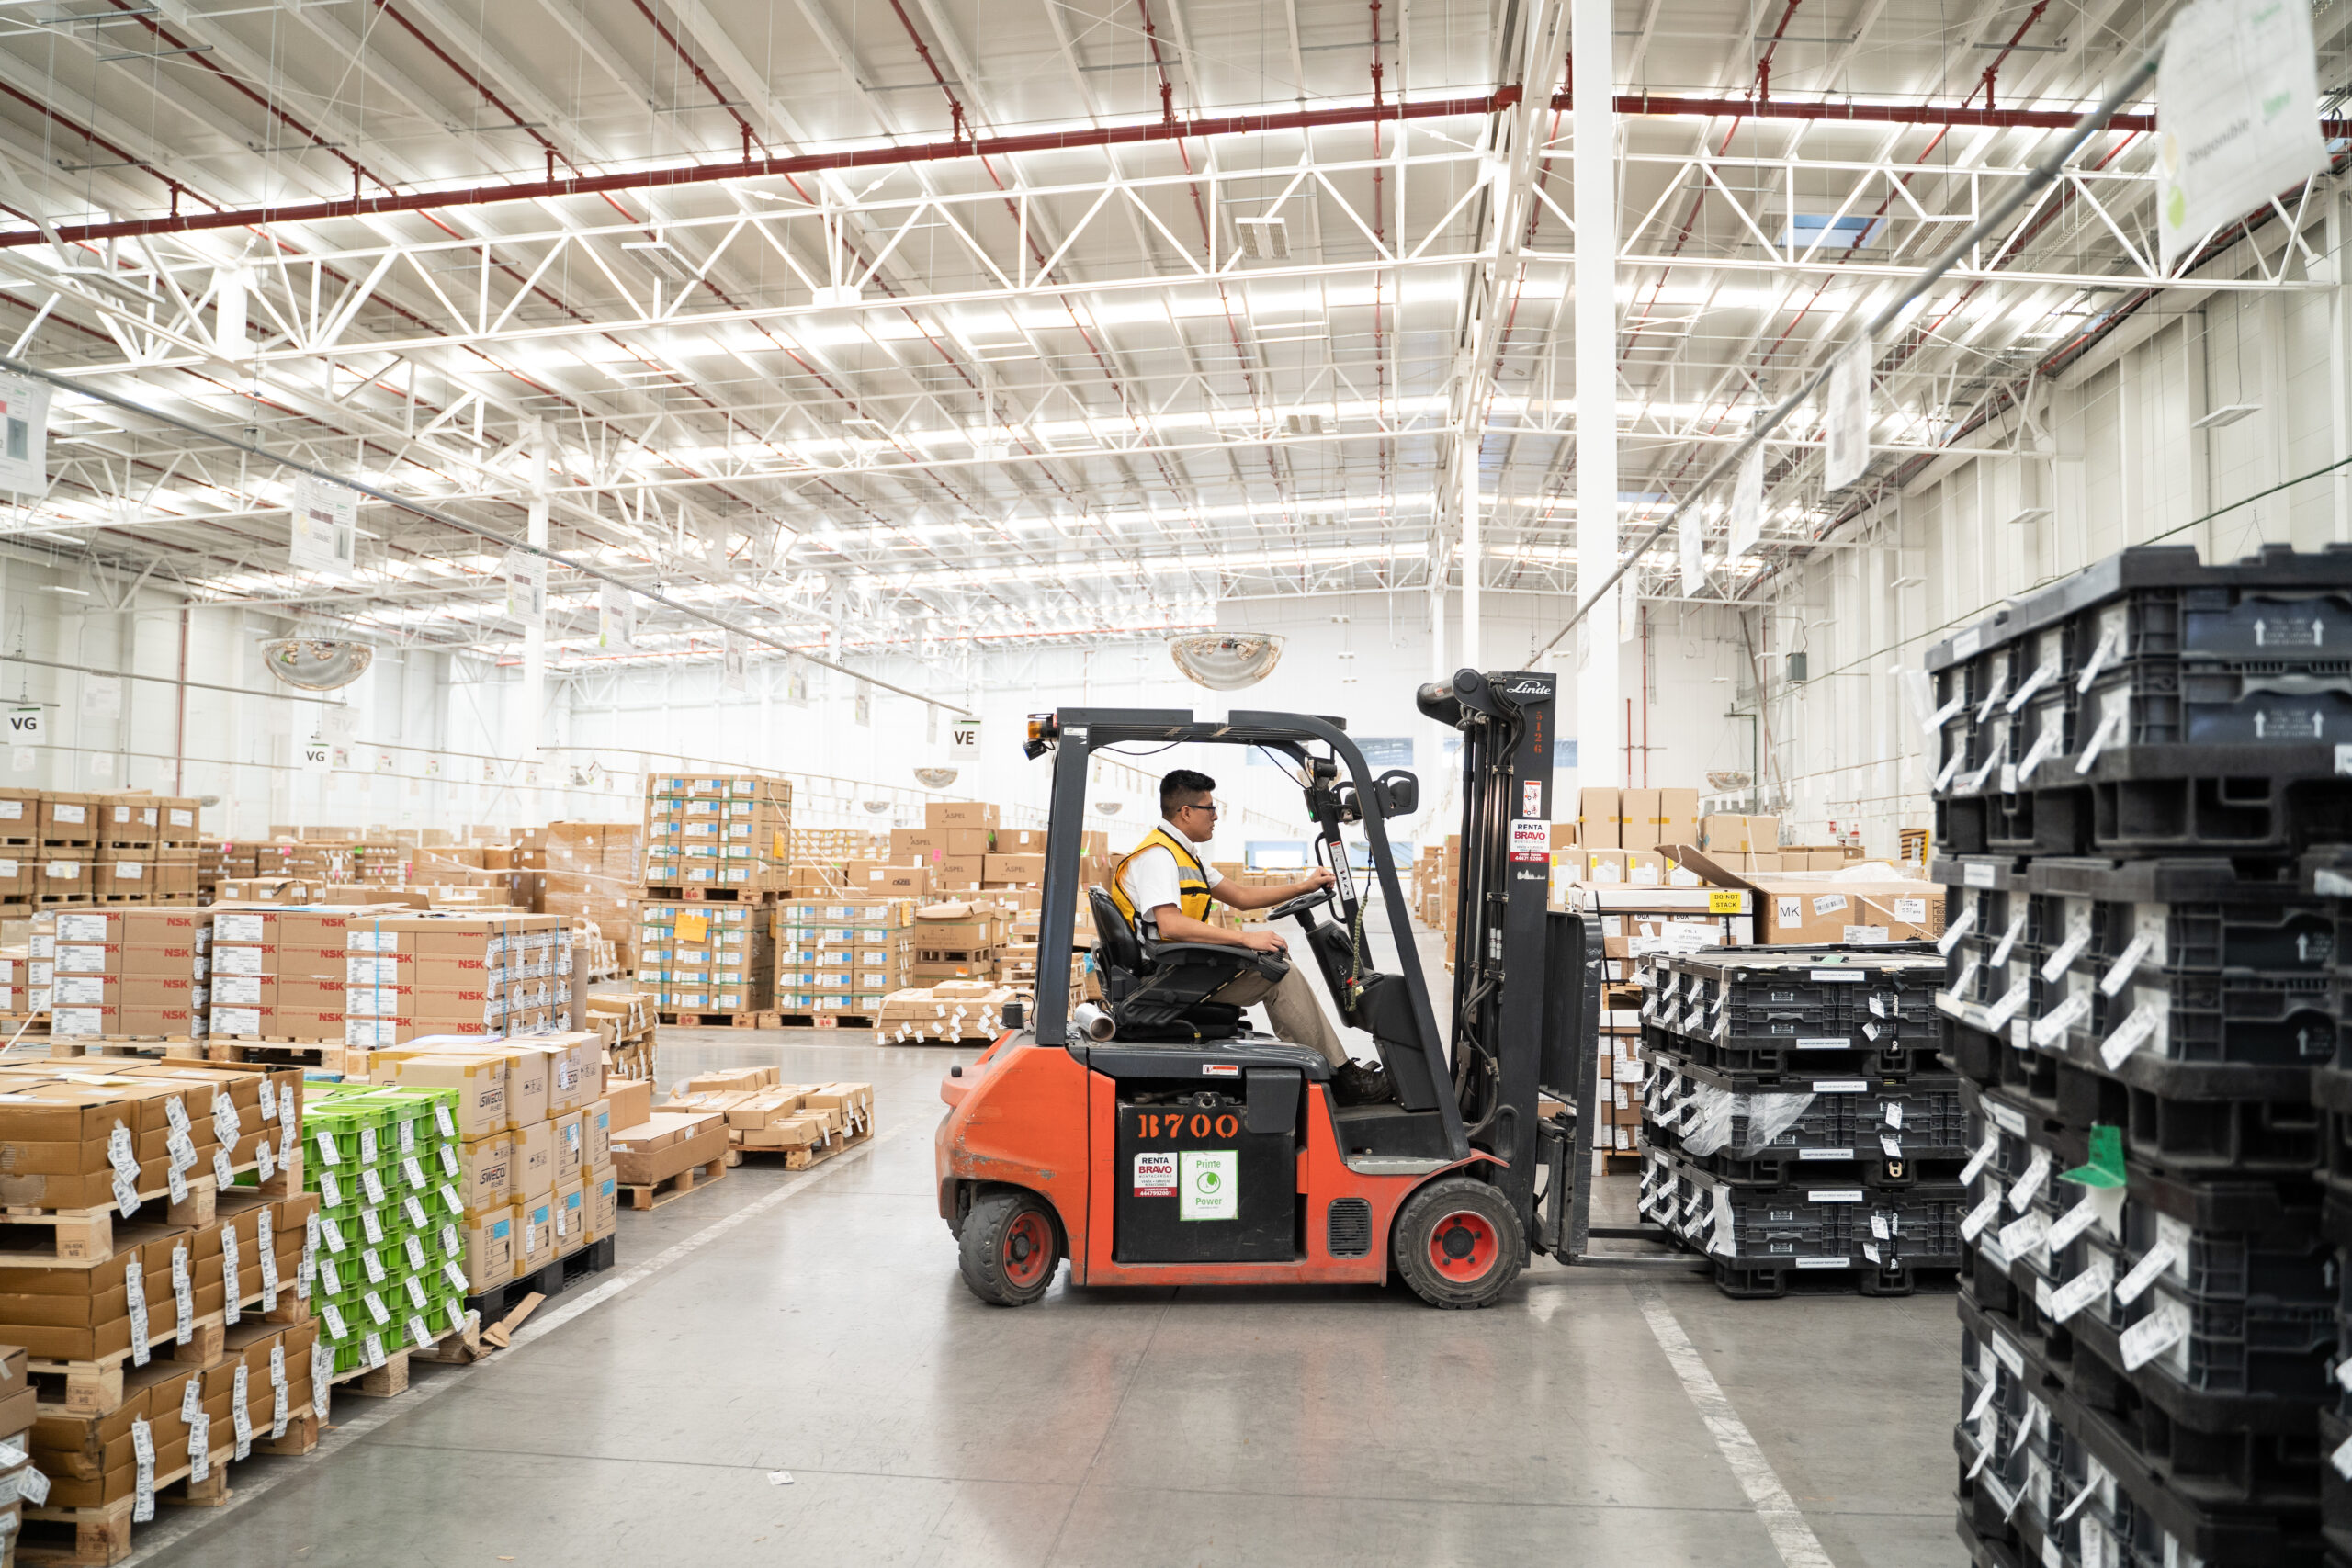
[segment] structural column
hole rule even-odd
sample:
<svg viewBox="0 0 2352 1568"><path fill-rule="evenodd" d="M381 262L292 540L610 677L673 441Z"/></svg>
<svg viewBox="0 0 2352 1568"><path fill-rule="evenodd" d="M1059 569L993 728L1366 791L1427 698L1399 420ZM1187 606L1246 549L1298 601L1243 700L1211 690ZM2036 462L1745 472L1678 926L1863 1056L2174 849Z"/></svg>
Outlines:
<svg viewBox="0 0 2352 1568"><path fill-rule="evenodd" d="M1467 424L1460 435L1457 468L1461 492L1460 498L1464 582L1461 646L1461 664L1473 669L1482 668L1483 651L1481 631L1481 563L1483 555L1478 485L1479 431ZM1473 410L1470 418L1475 421L1478 411Z"/></svg>
<svg viewBox="0 0 2352 1568"><path fill-rule="evenodd" d="M1614 281L1617 232L1613 147L1611 0L1571 0L1572 114L1575 237L1574 304L1576 386L1577 578L1586 610L1576 637L1578 780L1589 786L1625 783L1619 669L1619 588L1594 604L1590 591L1613 570L1618 554L1618 483L1615 412Z"/></svg>
<svg viewBox="0 0 2352 1568"><path fill-rule="evenodd" d="M518 735L521 759L526 765L537 765L540 761L546 695L545 615L542 598L542 615L526 618L523 651L523 711ZM548 473L551 457L549 428L544 418L533 416L527 444L531 497L526 522L526 543L543 549L548 546L551 503Z"/></svg>

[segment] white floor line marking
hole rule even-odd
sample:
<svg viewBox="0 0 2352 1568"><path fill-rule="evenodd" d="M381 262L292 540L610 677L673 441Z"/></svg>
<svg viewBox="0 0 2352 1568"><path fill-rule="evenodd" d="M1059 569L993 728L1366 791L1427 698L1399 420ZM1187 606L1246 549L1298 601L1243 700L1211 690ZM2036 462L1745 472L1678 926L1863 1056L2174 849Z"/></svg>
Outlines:
<svg viewBox="0 0 2352 1568"><path fill-rule="evenodd" d="M1658 1294L1643 1291L1637 1296L1645 1319L1691 1402L1759 1517L1786 1568L1834 1568L1833 1562L1680 1325Z"/></svg>
<svg viewBox="0 0 2352 1568"><path fill-rule="evenodd" d="M363 1405L356 1415L337 1418L311 1454L281 1465L249 1482L233 1479L228 1501L215 1509L173 1510L139 1532L137 1547L119 1568L136 1568L288 1482L309 1478L319 1462L466 1382L458 1372L423 1378L402 1394L389 1400L363 1400L348 1395L345 1403ZM895 1139L907 1129L900 1125L879 1134L864 1145L752 1201L576 1297L567 1292L560 1308L536 1313L513 1337L507 1356L688 1257L758 1216L864 1161L865 1153Z"/></svg>

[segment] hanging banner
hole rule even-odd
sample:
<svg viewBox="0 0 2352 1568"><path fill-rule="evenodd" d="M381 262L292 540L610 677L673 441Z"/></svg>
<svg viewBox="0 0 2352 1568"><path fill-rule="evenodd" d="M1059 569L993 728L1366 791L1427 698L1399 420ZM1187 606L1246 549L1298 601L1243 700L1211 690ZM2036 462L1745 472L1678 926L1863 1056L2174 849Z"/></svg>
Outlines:
<svg viewBox="0 0 2352 1568"><path fill-rule="evenodd" d="M518 547L510 547L502 563L502 573L507 588L503 614L506 618L532 626L544 625L547 580L547 558Z"/></svg>
<svg viewBox="0 0 2352 1568"><path fill-rule="evenodd" d="M1860 479L1870 465L1870 375L1873 355L1870 339L1866 336L1848 346L1835 360L1827 384L1824 480L1826 491L1840 490Z"/></svg>
<svg viewBox="0 0 2352 1568"><path fill-rule="evenodd" d="M10 748L11 772L17 773L27 773L35 771L39 754L35 747L17 745Z"/></svg>
<svg viewBox="0 0 2352 1568"><path fill-rule="evenodd" d="M1678 529L1680 564L1680 584L1683 597L1696 597L1705 582L1703 525L1694 510L1686 513Z"/></svg>
<svg viewBox="0 0 2352 1568"><path fill-rule="evenodd" d="M35 497L44 494L49 487L46 470L46 426L51 393L49 385L11 375L0 375L0 490Z"/></svg>
<svg viewBox="0 0 2352 1568"><path fill-rule="evenodd" d="M288 562L292 569L336 576L349 576L356 568L356 512L359 497L356 491L308 474L297 474L294 479Z"/></svg>
<svg viewBox="0 0 2352 1568"><path fill-rule="evenodd" d="M741 692L748 690L748 639L736 633L728 632L724 634L722 659L722 684L725 689Z"/></svg>
<svg viewBox="0 0 2352 1568"><path fill-rule="evenodd" d="M2157 74L2158 215L2161 266L2168 274L2210 234L2326 170L2328 160L2319 124L2315 49L2310 7L2277 0L2196 0L2174 16Z"/></svg>
<svg viewBox="0 0 2352 1568"><path fill-rule="evenodd" d="M44 709L38 705L15 705L8 709L8 738L13 744L20 748L45 744Z"/></svg>
<svg viewBox="0 0 2352 1568"><path fill-rule="evenodd" d="M1764 502L1763 484L1764 446L1761 441L1746 455L1736 476L1730 513L1727 562L1736 562L1756 547L1760 537Z"/></svg>
<svg viewBox="0 0 2352 1568"><path fill-rule="evenodd" d="M356 738L357 724L356 709L347 705L338 704L323 707L319 714L318 732L324 739L339 741L348 741Z"/></svg>
<svg viewBox="0 0 2352 1568"><path fill-rule="evenodd" d="M423 766L423 775L427 778L439 778L443 772L442 759L437 756L428 756L424 761Z"/></svg>
<svg viewBox="0 0 2352 1568"><path fill-rule="evenodd" d="M871 726L871 702L870 688L865 681L858 681L853 700L854 723L862 727Z"/></svg>
<svg viewBox="0 0 2352 1568"><path fill-rule="evenodd" d="M636 615L635 596L627 589L616 584L607 583L601 586L597 648L609 652L634 652L636 637Z"/></svg>
<svg viewBox="0 0 2352 1568"><path fill-rule="evenodd" d="M981 720L975 716L959 716L952 719L948 727L948 747L950 757L959 761L977 761L980 751L981 733Z"/></svg>
<svg viewBox="0 0 2352 1568"><path fill-rule="evenodd" d="M330 742L320 737L313 737L297 742L297 767L301 771L311 773L326 773L332 770L334 748Z"/></svg>

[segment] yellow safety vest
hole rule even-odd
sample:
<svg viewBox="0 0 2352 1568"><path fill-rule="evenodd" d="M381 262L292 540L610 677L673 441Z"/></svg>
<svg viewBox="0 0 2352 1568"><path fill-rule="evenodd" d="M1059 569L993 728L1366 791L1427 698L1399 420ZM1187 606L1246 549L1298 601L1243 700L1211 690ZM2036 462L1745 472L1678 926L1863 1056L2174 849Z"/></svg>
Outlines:
<svg viewBox="0 0 2352 1568"><path fill-rule="evenodd" d="M1174 855L1178 869L1180 911L1192 919L1205 920L1210 909L1209 876L1190 844L1170 835L1164 829L1155 828L1114 867L1108 890L1116 908L1131 927L1142 931L1144 923L1121 881L1130 863L1145 851L1157 847L1169 849Z"/></svg>

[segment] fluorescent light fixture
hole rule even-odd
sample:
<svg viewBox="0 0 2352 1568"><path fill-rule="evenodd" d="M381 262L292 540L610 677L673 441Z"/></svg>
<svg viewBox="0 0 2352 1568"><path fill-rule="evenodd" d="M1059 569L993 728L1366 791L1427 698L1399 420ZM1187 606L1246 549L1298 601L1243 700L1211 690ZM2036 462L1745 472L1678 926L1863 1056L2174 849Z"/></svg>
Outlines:
<svg viewBox="0 0 2352 1568"><path fill-rule="evenodd" d="M2007 525L2018 525L2037 521L2052 514L2050 507L2023 507L2004 520Z"/></svg>
<svg viewBox="0 0 2352 1568"><path fill-rule="evenodd" d="M2233 423L2259 411L2261 404L2233 403L2217 408L2192 423L2191 429L2218 429Z"/></svg>
<svg viewBox="0 0 2352 1568"><path fill-rule="evenodd" d="M92 596L88 591L62 585L51 584L44 586L44 591L53 592L83 597Z"/></svg>

